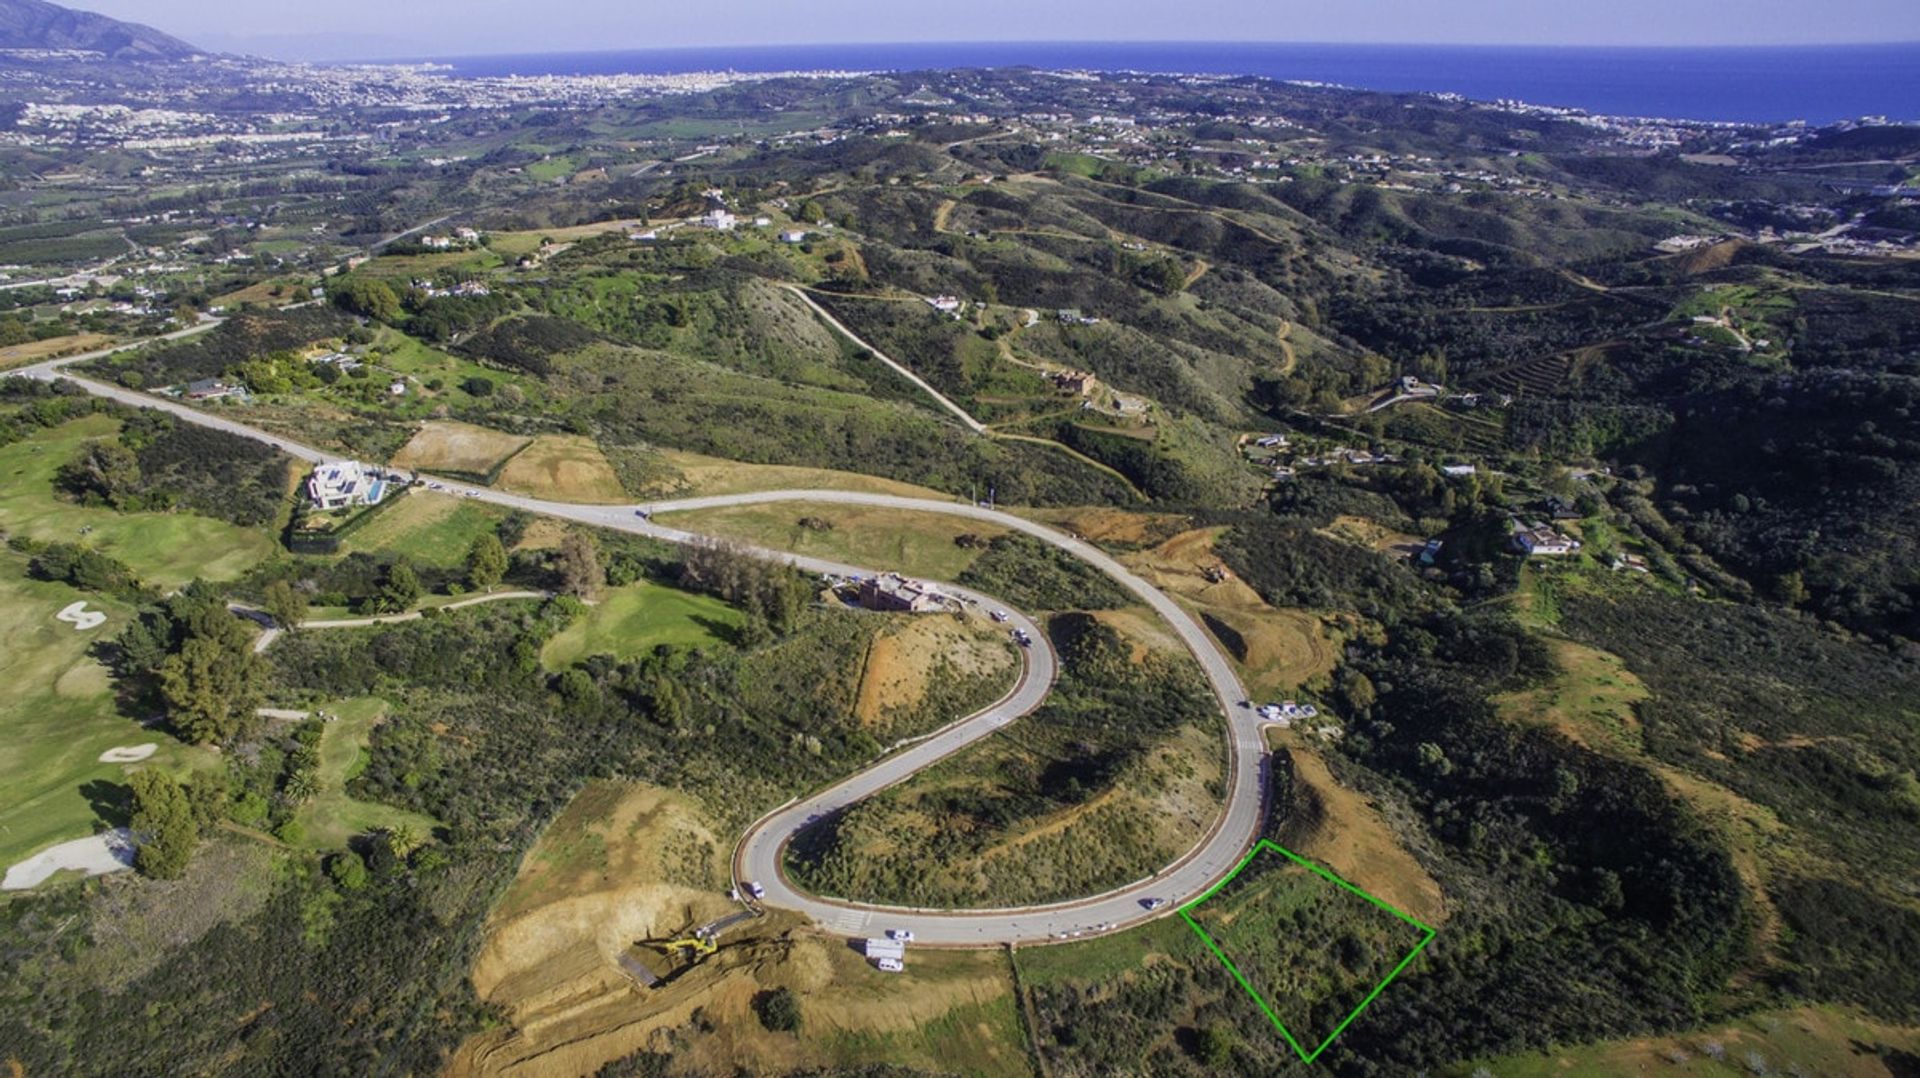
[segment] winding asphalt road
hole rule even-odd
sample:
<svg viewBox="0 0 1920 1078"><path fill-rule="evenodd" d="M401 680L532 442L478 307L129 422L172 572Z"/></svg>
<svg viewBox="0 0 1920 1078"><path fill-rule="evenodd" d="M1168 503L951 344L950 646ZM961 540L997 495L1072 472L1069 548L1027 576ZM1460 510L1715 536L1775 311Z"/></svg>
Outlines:
<svg viewBox="0 0 1920 1078"><path fill-rule="evenodd" d="M1052 686L1059 662L1040 627L1025 615L985 595L946 585L944 589L976 610L1005 609L1011 627L1025 629L1034 641L1024 652L1022 677L1009 695L989 707L890 753L850 778L774 810L749 828L734 853L736 882L757 881L765 890L763 904L802 912L831 932L872 936L889 929L909 929L920 944L978 946L1033 943L1091 934L1166 915L1228 874L1256 837L1264 814L1266 754L1262 723L1245 703L1245 693L1230 662L1201 625L1174 601L1098 548L1066 533L1012 514L964 502L831 490L790 490L690 498L631 506L594 506L538 499L442 479L442 496L468 497L509 508L689 545L710 538L655 522L653 516L684 511L781 502L814 502L943 514L981 521L1034 536L1096 567L1160 614L1196 658L1228 723L1230 758L1226 805L1206 835L1183 857L1149 877L1101 895L1061 903L1000 910L934 910L846 902L803 893L787 881L781 867L787 843L810 821L844 808L946 758L1034 710ZM335 456L171 399L153 396L64 372L65 367L114 349L24 367L10 374L42 380L69 379L88 391L132 406L161 409L183 420L259 441L306 461L318 462ZM874 570L749 546L749 552L811 572L851 576ZM1147 909L1150 900L1166 900L1156 912Z"/></svg>

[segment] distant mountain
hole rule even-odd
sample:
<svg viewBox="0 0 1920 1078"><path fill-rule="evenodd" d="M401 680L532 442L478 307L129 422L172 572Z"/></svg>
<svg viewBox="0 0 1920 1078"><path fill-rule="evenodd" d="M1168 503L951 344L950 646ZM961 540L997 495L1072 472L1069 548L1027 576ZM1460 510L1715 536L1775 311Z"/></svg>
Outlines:
<svg viewBox="0 0 1920 1078"><path fill-rule="evenodd" d="M40 0L0 0L0 49L59 49L97 51L118 59L174 59L197 54L204 50L143 25L121 21L94 13L74 10Z"/></svg>

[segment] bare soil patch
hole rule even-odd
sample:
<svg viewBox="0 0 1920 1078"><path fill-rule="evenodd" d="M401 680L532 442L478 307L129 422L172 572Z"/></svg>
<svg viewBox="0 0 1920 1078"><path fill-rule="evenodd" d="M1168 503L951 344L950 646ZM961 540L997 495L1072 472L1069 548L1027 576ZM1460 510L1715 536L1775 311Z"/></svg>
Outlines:
<svg viewBox="0 0 1920 1078"><path fill-rule="evenodd" d="M458 472L482 476L493 474L494 469L527 446L531 439L460 422L435 420L425 423L391 460L392 467L434 472Z"/></svg>
<svg viewBox="0 0 1920 1078"><path fill-rule="evenodd" d="M616 504L631 500L612 465L592 439L579 435L540 435L512 457L500 471L495 484L502 489L564 501L594 504Z"/></svg>

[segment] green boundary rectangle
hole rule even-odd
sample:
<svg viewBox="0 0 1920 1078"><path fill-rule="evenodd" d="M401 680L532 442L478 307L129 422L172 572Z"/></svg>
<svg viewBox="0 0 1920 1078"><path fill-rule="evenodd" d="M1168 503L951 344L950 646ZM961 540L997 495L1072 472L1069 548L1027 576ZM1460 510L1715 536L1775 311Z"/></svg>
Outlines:
<svg viewBox="0 0 1920 1078"><path fill-rule="evenodd" d="M1261 839L1226 876L1198 897L1179 908L1179 914L1248 994L1304 1063L1312 1063L1339 1035L1414 959L1436 935L1435 930L1408 914L1359 888L1319 865L1267 839ZM1304 1049L1278 1018L1269 1004L1250 983L1202 926L1191 916L1191 912L1227 885L1259 855L1270 848L1294 862L1422 931L1423 937L1368 995L1310 1052Z"/></svg>

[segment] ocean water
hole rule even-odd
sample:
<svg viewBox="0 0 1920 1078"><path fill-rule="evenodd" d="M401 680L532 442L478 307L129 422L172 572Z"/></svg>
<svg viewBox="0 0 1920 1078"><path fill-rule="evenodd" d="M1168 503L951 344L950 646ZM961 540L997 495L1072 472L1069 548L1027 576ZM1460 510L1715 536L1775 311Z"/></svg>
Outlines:
<svg viewBox="0 0 1920 1078"><path fill-rule="evenodd" d="M1616 115L1755 122L1804 120L1815 124L1872 115L1920 121L1920 42L1890 44L1804 47L1664 48L1185 43L1025 43L875 44L702 48L437 58L462 76L850 69L902 71L1001 66L1235 74L1335 83L1373 90L1451 92L1482 100L1513 99Z"/></svg>

